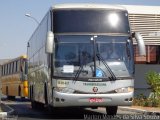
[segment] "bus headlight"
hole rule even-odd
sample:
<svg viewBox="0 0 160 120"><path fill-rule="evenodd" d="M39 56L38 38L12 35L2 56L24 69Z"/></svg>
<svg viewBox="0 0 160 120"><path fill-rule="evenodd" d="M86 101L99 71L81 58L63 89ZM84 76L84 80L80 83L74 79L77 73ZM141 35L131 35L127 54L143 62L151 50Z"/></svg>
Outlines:
<svg viewBox="0 0 160 120"><path fill-rule="evenodd" d="M134 88L132 87L127 87L123 88L120 88L115 90L116 93L123 93L134 92Z"/></svg>

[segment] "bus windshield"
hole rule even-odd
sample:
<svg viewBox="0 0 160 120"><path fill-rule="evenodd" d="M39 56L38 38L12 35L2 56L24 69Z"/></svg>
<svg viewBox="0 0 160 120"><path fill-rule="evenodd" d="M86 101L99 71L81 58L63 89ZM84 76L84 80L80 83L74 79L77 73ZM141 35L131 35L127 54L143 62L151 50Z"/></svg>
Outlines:
<svg viewBox="0 0 160 120"><path fill-rule="evenodd" d="M101 70L100 75L97 73L96 77L106 77L110 76L109 72L105 65L106 63L115 75L117 77L131 77L133 73L133 63L132 44L131 44L127 42L129 37L127 36L108 36L100 35L95 38L96 42L96 49L93 48L93 44L91 38L94 36L90 35L81 36L79 35L72 36L66 35L62 35L60 36L56 36L55 54L54 57L55 57L54 62L54 76L69 77L75 77L76 73L81 69L79 76L81 78L93 77L94 70L94 60L96 61L96 72ZM94 50L96 50L96 59L94 59L94 54Z"/></svg>

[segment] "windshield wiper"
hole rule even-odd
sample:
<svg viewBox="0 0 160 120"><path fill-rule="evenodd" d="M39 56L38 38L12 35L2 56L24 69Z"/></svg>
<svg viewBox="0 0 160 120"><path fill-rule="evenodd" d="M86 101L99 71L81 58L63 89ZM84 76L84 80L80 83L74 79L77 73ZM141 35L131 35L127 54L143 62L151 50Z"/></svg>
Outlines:
<svg viewBox="0 0 160 120"><path fill-rule="evenodd" d="M82 71L84 65L81 65L78 70L74 78L75 81L77 81L79 77L79 76Z"/></svg>
<svg viewBox="0 0 160 120"><path fill-rule="evenodd" d="M108 77L112 80L116 80L116 77L109 66L108 65L104 60L103 57L102 58L100 54L96 54L97 58L102 61L103 65L104 64L111 76L112 77Z"/></svg>
<svg viewBox="0 0 160 120"><path fill-rule="evenodd" d="M102 56L101 56L99 52L98 45L97 46L97 51L96 55L100 62L100 60L101 60L103 64L104 64L111 76L110 78L109 76L109 79L114 80L116 80L116 77L109 66L108 65L106 61L105 63L105 61Z"/></svg>
<svg viewBox="0 0 160 120"><path fill-rule="evenodd" d="M85 59L85 56L82 56L83 60L77 72L76 72L76 74L74 78L75 81L77 81L79 77L79 76L83 69L84 64L86 63L86 59ZM83 71L88 73L88 71ZM81 57L79 56L80 59ZM81 59L79 61L81 61ZM80 55L80 54L79 54Z"/></svg>

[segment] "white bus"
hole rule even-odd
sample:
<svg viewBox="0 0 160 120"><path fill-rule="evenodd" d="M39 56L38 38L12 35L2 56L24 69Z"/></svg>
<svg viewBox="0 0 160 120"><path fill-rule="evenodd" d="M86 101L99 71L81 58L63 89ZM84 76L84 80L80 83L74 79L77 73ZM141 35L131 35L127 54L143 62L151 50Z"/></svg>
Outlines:
<svg viewBox="0 0 160 120"><path fill-rule="evenodd" d="M131 33L127 10L125 8L118 6L95 4L63 4L59 5L55 5L49 10L28 42L29 71L28 76L30 92L30 97L33 109L34 108L38 107L40 102L47 106L52 106L53 108L64 107L105 107L108 115L116 115L118 106L130 106L132 103L134 91L134 58L132 37L136 38L139 47L140 55L145 55L145 48L143 40L139 33Z"/></svg>

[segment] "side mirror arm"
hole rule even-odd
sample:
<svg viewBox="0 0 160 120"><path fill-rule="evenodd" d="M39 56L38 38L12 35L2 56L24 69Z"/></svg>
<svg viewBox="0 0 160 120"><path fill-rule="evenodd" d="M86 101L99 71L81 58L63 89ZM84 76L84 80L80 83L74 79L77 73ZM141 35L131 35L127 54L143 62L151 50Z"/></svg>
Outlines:
<svg viewBox="0 0 160 120"><path fill-rule="evenodd" d="M133 37L136 39L139 51L140 56L146 56L146 50L144 41L140 33L136 32L132 34L132 38Z"/></svg>

